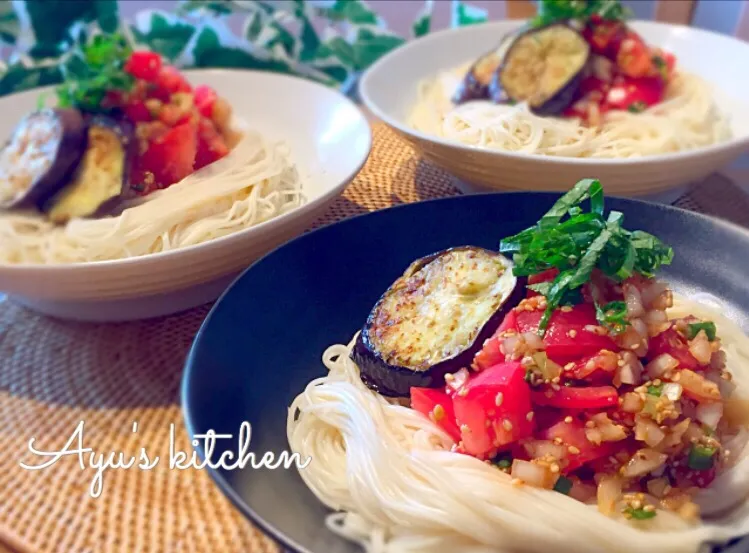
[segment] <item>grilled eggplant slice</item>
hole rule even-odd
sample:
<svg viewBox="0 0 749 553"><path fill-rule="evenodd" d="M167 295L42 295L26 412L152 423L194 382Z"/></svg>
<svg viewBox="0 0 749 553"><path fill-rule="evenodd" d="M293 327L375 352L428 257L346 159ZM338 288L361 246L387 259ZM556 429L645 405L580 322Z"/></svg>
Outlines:
<svg viewBox="0 0 749 553"><path fill-rule="evenodd" d="M386 396L408 396L411 386L436 387L444 385L444 375L470 365L475 353L499 326L516 284L510 261L498 253L475 247L463 246L442 251L414 262L399 279L395 281L373 307L350 356L359 367L362 380L372 389Z"/></svg>
<svg viewBox="0 0 749 553"><path fill-rule="evenodd" d="M67 181L71 172L81 158L85 145L85 127L84 120L80 112L74 109L44 109L30 114L23 118L14 131L13 135L0 153L0 208L30 207L43 202L56 193Z"/></svg>
<svg viewBox="0 0 749 553"><path fill-rule="evenodd" d="M493 83L495 79L495 75L504 60L505 54L513 40L514 35L508 35L502 40L498 46L478 59L470 68L454 95L453 102L458 104L472 100L487 99L494 96L494 88Z"/></svg>
<svg viewBox="0 0 749 553"><path fill-rule="evenodd" d="M64 223L73 218L105 215L132 194L129 184L129 169L136 144L133 125L129 121L101 115L90 117L88 124L86 150L78 167L72 177L72 181L67 185L44 206L49 219L56 223Z"/></svg>
<svg viewBox="0 0 749 553"><path fill-rule="evenodd" d="M501 90L508 99L517 102L526 102L532 110L539 115L554 115L563 112L573 101L591 56L591 50L589 44L579 32L566 24L559 23L527 31L518 36L510 46L501 65L495 74L494 80L490 85L493 95L499 95Z"/></svg>

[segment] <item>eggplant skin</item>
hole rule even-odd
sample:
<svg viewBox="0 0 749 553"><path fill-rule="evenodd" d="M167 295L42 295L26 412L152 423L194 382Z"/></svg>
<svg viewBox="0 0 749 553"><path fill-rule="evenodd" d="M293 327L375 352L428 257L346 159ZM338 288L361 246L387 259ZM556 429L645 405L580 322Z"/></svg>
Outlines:
<svg viewBox="0 0 749 553"><path fill-rule="evenodd" d="M514 34L504 37L498 46L480 57L469 69L460 85L456 91L452 99L454 103L459 104L473 100L489 99L493 80L496 73L503 61L505 53L511 44Z"/></svg>
<svg viewBox="0 0 749 553"><path fill-rule="evenodd" d="M133 194L129 185L129 171L137 143L135 138L134 127L128 120L101 115L96 115L89 118L87 126L87 143L85 152L70 182L55 196L45 204L44 210L51 221L62 225L71 219L106 215Z"/></svg>
<svg viewBox="0 0 749 553"><path fill-rule="evenodd" d="M498 253L472 246L462 246L441 251L415 261L383 294L373 308L353 347L351 358L359 368L362 381L370 388L385 396L408 397L411 387L444 387L444 375L470 366L475 354L495 331L518 293L517 281L512 273L510 261Z"/></svg>
<svg viewBox="0 0 749 553"><path fill-rule="evenodd" d="M82 115L77 109L43 109L29 114L20 121L10 138L0 153L0 209L8 209L34 207L44 202L63 187L80 160L85 147L85 123Z"/></svg>
<svg viewBox="0 0 749 553"><path fill-rule="evenodd" d="M527 31L517 36L507 51L503 61L495 73L489 85L489 95L495 101L510 100L516 102L526 102L532 111L538 115L557 115L564 111L574 100L585 72L590 62L591 56L590 46L580 32L565 23L556 23Z"/></svg>

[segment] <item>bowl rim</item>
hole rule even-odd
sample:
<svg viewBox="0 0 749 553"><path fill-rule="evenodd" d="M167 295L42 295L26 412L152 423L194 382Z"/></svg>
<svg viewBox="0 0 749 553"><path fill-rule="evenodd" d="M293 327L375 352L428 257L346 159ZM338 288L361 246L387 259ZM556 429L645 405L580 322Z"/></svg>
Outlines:
<svg viewBox="0 0 749 553"><path fill-rule="evenodd" d="M147 264L162 261L191 257L219 245L223 245L242 240L252 235L280 225L295 218L301 213L313 210L341 193L361 170L370 155L373 141L372 127L360 106L339 91L310 79L282 73L261 70L232 68L200 68L184 70L187 75L208 74L247 74L249 78L267 78L302 82L306 86L316 87L333 95L339 103L350 107L358 120L356 124L363 123L367 142L365 154L354 165L349 173L336 186L330 186L318 197L311 201L300 205L287 212L252 226L227 235L196 244L175 249L125 258L96 261L59 263L55 264L14 264L0 263L0 273L13 276L28 272L74 273L87 270L126 267L138 264ZM35 91L42 91L52 87L36 87L3 97L5 99Z"/></svg>
<svg viewBox="0 0 749 553"><path fill-rule="evenodd" d="M548 165L569 165L585 167L605 166L610 167L631 167L637 165L654 165L704 157L728 152L749 146L749 133L742 137L732 136L729 140L688 150L631 158L589 158L554 156L506 151L465 144L425 133L412 128L408 124L389 114L374 102L371 81L378 72L385 71L387 66L395 57L404 55L415 44L422 44L441 41L447 36L473 32L475 26L444 29L413 40L388 53L368 68L361 78L359 84L359 95L367 109L393 129L418 142L432 143L467 154L478 153L492 157L497 161L504 158L520 162L535 162ZM735 37L708 30L676 24L644 20L633 20L629 22L635 26L641 25L702 35L709 35L715 38L726 40L749 51L749 44ZM481 27L520 27L528 20L500 20L480 24Z"/></svg>
<svg viewBox="0 0 749 553"><path fill-rule="evenodd" d="M376 217L383 212L406 209L410 206L455 201L464 198L527 195L559 199L565 192L551 191L523 190L525 191L497 191L466 195L450 196L400 204L346 218L296 237L272 249L260 257L233 279L214 303L204 318L189 348L184 364L179 387L179 401L183 424L191 440L197 432L197 421L196 410L191 399L197 387L194 381L195 373L198 369L197 358L201 342L222 304L232 294L234 289L245 275L280 250L300 241L307 240L336 226L361 218ZM279 545L287 549L287 553L320 553L298 543L288 536L287 532L267 521L240 494L221 471L208 465L205 470L221 492L237 509L243 516ZM642 206L653 206L672 214L696 218L706 222L749 237L749 229L730 221L703 213L668 204L662 204L638 198L611 195L606 198L621 200L632 205L632 210ZM742 535L735 544L724 546L719 553L740 553L740 549L733 549L737 545L743 547L749 544L749 535ZM201 444L194 447L201 461L205 459L205 451Z"/></svg>

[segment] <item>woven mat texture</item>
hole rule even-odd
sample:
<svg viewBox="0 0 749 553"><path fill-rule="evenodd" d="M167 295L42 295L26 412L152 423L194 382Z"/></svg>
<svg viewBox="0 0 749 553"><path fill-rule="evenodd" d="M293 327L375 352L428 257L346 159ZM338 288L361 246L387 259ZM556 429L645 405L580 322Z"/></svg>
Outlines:
<svg viewBox="0 0 749 553"><path fill-rule="evenodd" d="M179 383L186 352L209 307L161 319L123 324L90 324L63 322L39 316L8 301L0 302L0 542L20 552L41 553L177 552L182 553L261 553L278 551L274 544L240 516L216 488L204 470L169 471L167 459L170 425L174 425L177 449L191 451L178 404ZM409 202L459 194L448 174L416 156L411 148L382 124L374 123L374 148L362 172L315 226L329 223L357 214ZM38 465L42 461L27 451L32 436L38 449L53 451L61 449L80 420L85 421L83 445L99 452L120 452L137 455L144 446L151 457L158 454L163 459L154 470L110 470L105 473L101 497L89 497L92 470L81 471L75 458L65 457L43 471L22 470L20 461ZM696 186L675 205L715 215L749 226L749 200L732 182L716 175ZM132 433L133 421L138 421L138 432Z"/></svg>

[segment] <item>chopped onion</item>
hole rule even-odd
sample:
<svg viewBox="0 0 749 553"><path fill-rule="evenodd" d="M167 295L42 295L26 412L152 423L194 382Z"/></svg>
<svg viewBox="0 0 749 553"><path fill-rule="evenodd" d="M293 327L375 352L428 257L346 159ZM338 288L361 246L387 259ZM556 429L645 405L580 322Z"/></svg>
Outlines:
<svg viewBox="0 0 749 553"><path fill-rule="evenodd" d="M704 330L700 330L696 336L689 343L689 351L696 360L702 365L706 365L710 363L712 351L708 338Z"/></svg>
<svg viewBox="0 0 749 553"><path fill-rule="evenodd" d="M544 440L532 440L524 444L526 451L530 457L537 459L542 458L548 455L558 460L561 460L565 458L568 450L562 445L556 444L550 441Z"/></svg>
<svg viewBox="0 0 749 553"><path fill-rule="evenodd" d="M638 318L635 318L630 320L631 325L638 333L642 340L647 341L648 337L649 337L648 332L648 328L646 324L643 320Z"/></svg>
<svg viewBox="0 0 749 553"><path fill-rule="evenodd" d="M644 356L647 352L647 327L644 328L644 334L641 334L635 327L637 320L641 324L645 324L637 318L630 321L631 325L626 327L626 329L617 338L617 342L622 349L630 350L634 352L639 356Z"/></svg>
<svg viewBox="0 0 749 553"><path fill-rule="evenodd" d="M674 357L667 353L663 353L656 357L645 366L648 376L652 379L661 378L665 373L678 367L679 363Z"/></svg>
<svg viewBox="0 0 749 553"><path fill-rule="evenodd" d="M509 356L514 356L519 345L521 340L520 335L513 334L503 338L501 344L501 350L504 355Z"/></svg>
<svg viewBox="0 0 749 553"><path fill-rule="evenodd" d="M603 435L601 431L596 428L586 428L585 431L586 437L588 441L596 445L600 445L603 440Z"/></svg>
<svg viewBox="0 0 749 553"><path fill-rule="evenodd" d="M466 384L470 377L470 372L466 368L462 368L454 373L452 379L446 381L447 386L455 391L458 391Z"/></svg>
<svg viewBox="0 0 749 553"><path fill-rule="evenodd" d="M662 281L655 280L648 286L641 291L641 299L643 304L647 306L651 307L652 302L657 298L664 292L668 291L668 286L666 282Z"/></svg>
<svg viewBox="0 0 749 553"><path fill-rule="evenodd" d="M655 448L663 441L666 436L665 434L656 423L649 419L637 416L635 431L635 437L637 440L645 442L650 447Z"/></svg>
<svg viewBox="0 0 749 553"><path fill-rule="evenodd" d="M596 498L597 490L595 486L583 482L576 478L572 478L573 484L568 495L574 499L584 503L588 503Z"/></svg>
<svg viewBox="0 0 749 553"><path fill-rule="evenodd" d="M722 377L719 371L712 370L705 373L705 378L718 386L722 398L726 399L732 396L737 386L732 380L728 380Z"/></svg>
<svg viewBox="0 0 749 553"><path fill-rule="evenodd" d="M540 350L544 349L544 345L542 340L540 336L535 332L526 332L521 335L528 346L534 350Z"/></svg>
<svg viewBox="0 0 749 553"><path fill-rule="evenodd" d="M708 380L699 374L687 369L683 369L678 374L680 375L679 382L688 394L699 402L719 401L721 398L720 391L717 384Z"/></svg>
<svg viewBox="0 0 749 553"><path fill-rule="evenodd" d="M644 405L643 401L637 393L629 392L625 394L624 393L621 409L626 412L631 413L636 413L641 411Z"/></svg>
<svg viewBox="0 0 749 553"><path fill-rule="evenodd" d="M625 301L627 309L627 314L628 318L632 318L641 317L645 313L640 293L638 289L632 285L626 284L622 287L624 288Z"/></svg>
<svg viewBox="0 0 749 553"><path fill-rule="evenodd" d="M710 369L722 370L726 367L727 359L726 353L722 350L718 350L712 354L710 361Z"/></svg>
<svg viewBox="0 0 749 553"><path fill-rule="evenodd" d="M690 423L684 433L683 436L684 439L689 442L702 440L704 438L705 434L701 427L695 423L690 421Z"/></svg>
<svg viewBox="0 0 749 553"><path fill-rule="evenodd" d="M617 387L623 384L637 385L641 383L643 367L637 356L634 353L625 351L621 353L621 360L624 364L617 367L614 379L614 383Z"/></svg>
<svg viewBox="0 0 749 553"><path fill-rule="evenodd" d="M548 468L539 464L517 459L512 463L511 476L518 479L527 484L539 488L552 489L559 475L553 474Z"/></svg>
<svg viewBox="0 0 749 553"><path fill-rule="evenodd" d="M671 428L668 435L665 440L663 444L664 447L672 447L680 444L684 435L690 427L691 420L688 417Z"/></svg>
<svg viewBox="0 0 749 553"><path fill-rule="evenodd" d="M541 374L545 380L553 380L561 375L563 371L562 367L548 358L545 352L540 351L533 354L532 357Z"/></svg>
<svg viewBox="0 0 749 553"><path fill-rule="evenodd" d="M656 469L665 463L668 457L666 454L660 453L652 449L639 449L632 457L625 467L623 475L628 478L644 475Z"/></svg>
<svg viewBox="0 0 749 553"><path fill-rule="evenodd" d="M723 415L723 404L720 402L708 402L699 404L696 409L696 418L704 424L713 429L717 428L719 422Z"/></svg>
<svg viewBox="0 0 749 553"><path fill-rule="evenodd" d="M604 412L594 415L589 419L595 423L595 429L587 429L585 430L597 430L600 434L601 441L608 442L613 442L625 439L627 436L626 432L623 427L614 423L613 421L609 419L608 414Z"/></svg>
<svg viewBox="0 0 749 553"><path fill-rule="evenodd" d="M597 490L597 496L598 510L603 514L609 516L615 512L615 507L622 494L622 480L616 476L605 475L600 479Z"/></svg>
<svg viewBox="0 0 749 553"><path fill-rule="evenodd" d="M657 498L662 498L665 494L666 489L670 484L668 478L657 478L647 482L647 486L648 492Z"/></svg>
<svg viewBox="0 0 749 553"><path fill-rule="evenodd" d="M661 392L661 396L666 397L671 401L675 402L679 401L682 395L683 389L681 385L677 383L670 383L670 382L663 385Z"/></svg>
<svg viewBox="0 0 749 553"><path fill-rule="evenodd" d="M665 311L653 309L645 313L643 319L646 324L651 325L661 324L667 322L668 320L667 316Z"/></svg>

